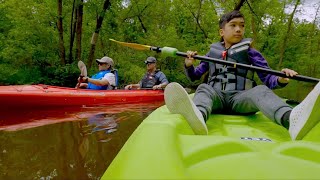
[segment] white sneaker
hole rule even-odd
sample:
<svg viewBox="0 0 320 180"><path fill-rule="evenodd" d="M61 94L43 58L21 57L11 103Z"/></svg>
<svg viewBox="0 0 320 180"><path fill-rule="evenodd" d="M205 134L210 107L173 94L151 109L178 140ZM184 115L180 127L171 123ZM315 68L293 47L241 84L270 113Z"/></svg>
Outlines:
<svg viewBox="0 0 320 180"><path fill-rule="evenodd" d="M208 130L206 125L202 114L198 109L193 102L189 97L188 93L185 90L180 84L174 82L167 85L164 92L164 96L166 105L170 112L176 114L181 114L185 118L195 134L202 135L206 135L208 134Z"/></svg>
<svg viewBox="0 0 320 180"><path fill-rule="evenodd" d="M320 81L315 87L301 103L292 110L289 120L290 120L289 132L292 139L294 140L301 139L316 125L317 125L320 120L320 95L319 97L320 91Z"/></svg>

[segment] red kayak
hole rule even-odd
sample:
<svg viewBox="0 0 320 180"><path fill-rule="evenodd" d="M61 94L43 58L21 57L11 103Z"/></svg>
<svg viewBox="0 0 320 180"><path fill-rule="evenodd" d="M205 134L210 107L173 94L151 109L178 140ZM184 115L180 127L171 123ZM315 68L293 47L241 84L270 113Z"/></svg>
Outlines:
<svg viewBox="0 0 320 180"><path fill-rule="evenodd" d="M13 85L11 86L0 86L0 101L1 103L0 108L17 107L29 108L32 107L60 106L86 106L99 105L137 103L141 102L162 101L164 100L164 94L163 90L96 90L78 89L54 86L44 85Z"/></svg>

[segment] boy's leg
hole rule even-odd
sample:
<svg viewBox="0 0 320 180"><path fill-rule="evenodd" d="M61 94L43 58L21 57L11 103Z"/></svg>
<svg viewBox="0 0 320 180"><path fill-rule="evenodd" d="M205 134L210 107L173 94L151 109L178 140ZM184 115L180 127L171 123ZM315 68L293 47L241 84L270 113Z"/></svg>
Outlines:
<svg viewBox="0 0 320 180"><path fill-rule="evenodd" d="M293 109L290 115L290 123L289 132L293 140L297 139L301 139L316 125L320 122L320 95L319 97L320 91L320 81L315 87L300 104Z"/></svg>
<svg viewBox="0 0 320 180"><path fill-rule="evenodd" d="M210 114L214 111L218 111L223 109L224 107L225 102L224 101L224 95L219 91L215 89L211 86L207 84L203 84L199 85L195 93L193 100L194 103L203 115L205 121L207 120Z"/></svg>
<svg viewBox="0 0 320 180"><path fill-rule="evenodd" d="M231 98L230 102L232 106L232 110L239 113L250 113L259 111L259 110L266 116L270 119L278 123L278 124L282 124L281 120L285 113L292 110L292 109L289 105L284 102L267 87L263 85L259 85L251 89L237 93L233 98Z"/></svg>
<svg viewBox="0 0 320 180"><path fill-rule="evenodd" d="M206 127L205 121L211 111L212 107L212 99L204 92L209 91L205 84L200 85L197 90L195 94L195 98L199 100L196 102L200 105L197 107L189 97L189 96L186 92L182 86L177 83L169 83L165 89L165 100L167 107L171 113L179 114L183 115L193 130L195 134L208 134L207 125ZM198 108L199 108L204 112L200 112Z"/></svg>
<svg viewBox="0 0 320 180"><path fill-rule="evenodd" d="M204 120L202 114L194 104L191 99L190 99L188 94L180 84L173 82L174 83L169 83L166 87L164 93L165 102L167 107L171 113L183 115L187 121L194 132L195 134L206 135L208 134L208 130Z"/></svg>

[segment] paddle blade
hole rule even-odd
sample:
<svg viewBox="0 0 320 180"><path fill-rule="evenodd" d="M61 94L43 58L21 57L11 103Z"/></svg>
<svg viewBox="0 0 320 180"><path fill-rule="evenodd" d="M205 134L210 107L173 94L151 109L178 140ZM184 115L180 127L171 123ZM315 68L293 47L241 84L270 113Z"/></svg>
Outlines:
<svg viewBox="0 0 320 180"><path fill-rule="evenodd" d="M86 77L87 75L87 70L86 65L82 62L84 61L79 60L81 61L78 61L78 68L79 68L81 72L81 76L82 76Z"/></svg>
<svg viewBox="0 0 320 180"><path fill-rule="evenodd" d="M109 40L117 43L123 46L129 47L137 50L150 50L151 46L138 44L134 43L129 43L117 41L113 39L109 39Z"/></svg>

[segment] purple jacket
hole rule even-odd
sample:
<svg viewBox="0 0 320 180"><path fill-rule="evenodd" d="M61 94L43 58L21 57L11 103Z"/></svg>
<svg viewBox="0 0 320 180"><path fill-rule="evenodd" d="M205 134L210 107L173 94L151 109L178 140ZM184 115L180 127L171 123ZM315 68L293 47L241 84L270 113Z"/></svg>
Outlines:
<svg viewBox="0 0 320 180"><path fill-rule="evenodd" d="M207 62L201 61L199 65L195 68L193 66L186 68L186 72L189 78L193 81L201 78L201 76L209 70L209 63ZM260 53L256 50L252 48L249 48L248 53L249 59L254 67L255 66L256 66L268 69L270 69L267 62L264 58L261 53ZM277 82L278 76L268 74L261 72L257 72L258 75L260 79L265 85L271 89L273 89L283 87L287 85L288 84L284 84ZM208 56L208 55L209 54L205 55Z"/></svg>

